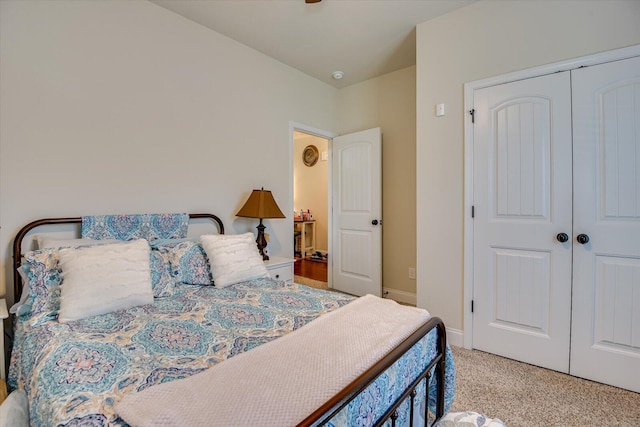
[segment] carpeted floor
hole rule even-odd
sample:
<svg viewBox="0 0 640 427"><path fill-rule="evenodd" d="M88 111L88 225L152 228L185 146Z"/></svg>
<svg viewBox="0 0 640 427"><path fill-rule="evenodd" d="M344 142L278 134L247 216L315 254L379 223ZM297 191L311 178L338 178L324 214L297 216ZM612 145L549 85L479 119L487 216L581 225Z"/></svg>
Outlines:
<svg viewBox="0 0 640 427"><path fill-rule="evenodd" d="M296 275L294 277L294 282L300 284L320 289L324 289L326 290L328 289L327 284L327 282L319 281Z"/></svg>
<svg viewBox="0 0 640 427"><path fill-rule="evenodd" d="M589 381L475 350L469 350L452 346L456 367L456 396L452 407L452 411L463 411L468 410L483 413L490 417L499 418L509 427L544 426L580 427L585 426L640 426L640 394Z"/></svg>

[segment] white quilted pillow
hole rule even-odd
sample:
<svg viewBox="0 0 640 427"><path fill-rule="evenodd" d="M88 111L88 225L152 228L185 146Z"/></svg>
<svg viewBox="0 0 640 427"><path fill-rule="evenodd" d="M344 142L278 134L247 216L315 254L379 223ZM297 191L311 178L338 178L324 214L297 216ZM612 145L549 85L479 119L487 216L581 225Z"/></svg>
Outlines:
<svg viewBox="0 0 640 427"><path fill-rule="evenodd" d="M147 241L142 239L131 242L81 248L60 249L59 254L59 264L62 278L60 310L58 320L62 323L140 305L153 304L153 296L150 269L150 249Z"/></svg>
<svg viewBox="0 0 640 427"><path fill-rule="evenodd" d="M237 235L205 235L201 236L202 245L208 257L215 286L219 288L228 286L237 283L263 277L269 277L267 270L257 248L253 233L249 232L248 233Z"/></svg>

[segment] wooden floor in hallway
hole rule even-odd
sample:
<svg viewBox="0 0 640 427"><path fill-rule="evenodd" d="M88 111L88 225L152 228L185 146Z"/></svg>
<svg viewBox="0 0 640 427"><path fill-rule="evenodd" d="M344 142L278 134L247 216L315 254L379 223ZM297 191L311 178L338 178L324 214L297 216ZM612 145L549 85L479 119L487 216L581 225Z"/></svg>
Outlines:
<svg viewBox="0 0 640 427"><path fill-rule="evenodd" d="M303 259L296 257L296 261L294 264L294 275L300 276L315 280L326 282L328 281L327 262L319 261L313 261L309 259Z"/></svg>

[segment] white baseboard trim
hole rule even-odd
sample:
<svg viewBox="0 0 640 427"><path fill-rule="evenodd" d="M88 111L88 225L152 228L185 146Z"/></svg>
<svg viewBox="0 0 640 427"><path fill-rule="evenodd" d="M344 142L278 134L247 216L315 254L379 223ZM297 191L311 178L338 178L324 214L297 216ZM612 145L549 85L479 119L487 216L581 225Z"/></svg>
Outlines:
<svg viewBox="0 0 640 427"><path fill-rule="evenodd" d="M416 294L404 291L383 287L383 297L386 292L386 298L392 299L395 301L416 306L417 302L417 298Z"/></svg>
<svg viewBox="0 0 640 427"><path fill-rule="evenodd" d="M462 330L451 328L445 326L447 339L448 344L459 347L464 347L464 333Z"/></svg>

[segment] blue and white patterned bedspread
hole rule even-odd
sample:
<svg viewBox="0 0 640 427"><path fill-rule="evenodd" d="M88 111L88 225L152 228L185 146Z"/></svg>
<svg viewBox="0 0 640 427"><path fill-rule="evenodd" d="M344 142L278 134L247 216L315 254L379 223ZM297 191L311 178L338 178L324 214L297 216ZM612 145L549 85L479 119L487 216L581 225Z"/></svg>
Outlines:
<svg viewBox="0 0 640 427"><path fill-rule="evenodd" d="M265 279L259 279L220 289L209 286L178 285L174 296L156 299L153 305L142 306L64 324L34 316L28 319L19 319L16 329L9 379L10 389L23 388L29 396L31 425L44 425L84 426L125 425L114 412L115 404L127 393L139 391L156 384L190 376L206 369L219 362L297 329L321 315L349 303L353 298L343 294ZM392 371L358 400L357 405L367 407L386 404L392 388L412 380L404 372L408 369L416 369L416 361L433 351L433 337L428 337ZM354 425L373 417L352 406L335 417L334 425ZM453 399L454 380L453 364L447 361L447 407Z"/></svg>

